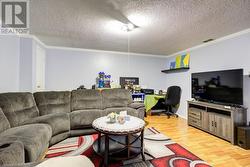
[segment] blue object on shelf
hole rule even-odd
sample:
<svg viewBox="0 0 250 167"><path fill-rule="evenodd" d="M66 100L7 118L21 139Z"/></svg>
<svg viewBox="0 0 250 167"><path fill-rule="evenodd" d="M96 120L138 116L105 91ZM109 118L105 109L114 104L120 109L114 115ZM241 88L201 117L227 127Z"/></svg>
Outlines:
<svg viewBox="0 0 250 167"><path fill-rule="evenodd" d="M170 65L170 69L174 69L175 67L176 62L171 62Z"/></svg>
<svg viewBox="0 0 250 167"><path fill-rule="evenodd" d="M133 93L132 95L132 99L135 101L140 102L144 102L145 96L145 94L143 93Z"/></svg>

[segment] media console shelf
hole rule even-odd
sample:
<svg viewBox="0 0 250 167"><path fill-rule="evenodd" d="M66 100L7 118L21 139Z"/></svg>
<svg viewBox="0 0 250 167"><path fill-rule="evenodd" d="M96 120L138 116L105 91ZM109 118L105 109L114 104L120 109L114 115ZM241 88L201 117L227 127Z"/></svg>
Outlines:
<svg viewBox="0 0 250 167"><path fill-rule="evenodd" d="M230 107L222 105L205 102L202 102L194 100L192 101L188 101L188 125L195 127L214 135L231 142L232 144L236 144L237 139L236 138L236 128L239 126L246 125L247 111L248 110L244 108Z"/></svg>

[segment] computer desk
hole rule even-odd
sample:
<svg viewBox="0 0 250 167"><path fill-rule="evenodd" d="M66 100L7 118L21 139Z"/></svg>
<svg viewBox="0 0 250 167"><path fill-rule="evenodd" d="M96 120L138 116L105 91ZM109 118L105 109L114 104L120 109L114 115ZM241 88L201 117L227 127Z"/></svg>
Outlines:
<svg viewBox="0 0 250 167"><path fill-rule="evenodd" d="M165 99L165 95L159 95L155 94L153 95L145 95L144 103L146 111L147 114L157 103L160 99Z"/></svg>

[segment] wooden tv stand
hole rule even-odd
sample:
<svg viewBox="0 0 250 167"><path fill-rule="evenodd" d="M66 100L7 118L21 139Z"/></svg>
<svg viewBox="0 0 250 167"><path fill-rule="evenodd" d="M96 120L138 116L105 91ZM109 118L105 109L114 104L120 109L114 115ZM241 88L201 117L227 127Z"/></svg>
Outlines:
<svg viewBox="0 0 250 167"><path fill-rule="evenodd" d="M247 109L245 108L231 107L217 104L192 100L193 101L188 101L188 125L195 127L214 135L231 142L232 144L236 144L236 128L239 126L246 125L247 119Z"/></svg>

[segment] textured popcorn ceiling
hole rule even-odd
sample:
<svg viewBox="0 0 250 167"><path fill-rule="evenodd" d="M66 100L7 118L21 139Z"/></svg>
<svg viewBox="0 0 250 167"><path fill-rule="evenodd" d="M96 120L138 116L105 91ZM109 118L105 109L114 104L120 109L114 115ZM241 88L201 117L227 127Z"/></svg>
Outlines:
<svg viewBox="0 0 250 167"><path fill-rule="evenodd" d="M30 6L31 24L31 33L35 35L48 45L59 46L63 46L92 49L119 51L128 51L128 37L129 35L130 52L166 55L198 45L203 41L211 38L215 39L221 37L246 29L250 27L250 0L31 0ZM128 20L140 27L128 33L121 31L120 26L121 22L127 22Z"/></svg>

